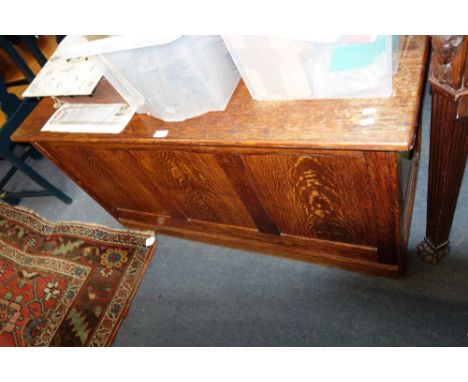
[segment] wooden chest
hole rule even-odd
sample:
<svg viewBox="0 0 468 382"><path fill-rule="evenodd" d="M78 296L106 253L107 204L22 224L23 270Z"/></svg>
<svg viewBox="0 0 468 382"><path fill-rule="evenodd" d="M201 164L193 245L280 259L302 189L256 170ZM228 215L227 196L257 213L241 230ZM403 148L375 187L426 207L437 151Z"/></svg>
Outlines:
<svg viewBox="0 0 468 382"><path fill-rule="evenodd" d="M406 38L403 44L399 70L394 79L395 95L389 98L373 99L261 102L253 100L242 81L225 112L215 112L182 122L168 123L148 116L136 115L121 135L48 133L39 131L53 111L51 100L43 100L12 138L18 141L30 142L54 162L123 224L130 227L146 228L187 238L271 253L302 260L322 263L380 275L397 276L403 273L419 153L418 128L427 57L427 38L419 36ZM156 130L168 130L165 138L152 138Z"/></svg>

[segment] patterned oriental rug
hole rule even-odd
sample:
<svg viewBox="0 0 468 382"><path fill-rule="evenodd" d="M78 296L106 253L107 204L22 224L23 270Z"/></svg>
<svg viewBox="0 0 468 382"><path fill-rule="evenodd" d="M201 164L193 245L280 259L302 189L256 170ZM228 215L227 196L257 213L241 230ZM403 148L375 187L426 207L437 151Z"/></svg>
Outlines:
<svg viewBox="0 0 468 382"><path fill-rule="evenodd" d="M152 232L119 231L99 226L68 222L49 223L30 211L0 203L0 346L107 346L111 344L126 313L156 246Z"/></svg>

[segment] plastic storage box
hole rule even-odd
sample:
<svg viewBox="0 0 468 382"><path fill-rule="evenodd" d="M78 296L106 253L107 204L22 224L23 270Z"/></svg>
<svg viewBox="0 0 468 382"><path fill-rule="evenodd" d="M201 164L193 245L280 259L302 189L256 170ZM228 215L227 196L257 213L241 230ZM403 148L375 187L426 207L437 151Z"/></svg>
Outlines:
<svg viewBox="0 0 468 382"><path fill-rule="evenodd" d="M276 36L222 36L253 98L260 100L274 100L353 97L360 98L391 96L392 92L392 81L393 67L398 64L392 57L399 58L392 47L398 48L398 39L391 36L314 36L307 38Z"/></svg>
<svg viewBox="0 0 468 382"><path fill-rule="evenodd" d="M155 38L139 38L123 36L112 36L89 41L83 37L74 40L73 44L68 43L62 49L62 55L68 57L89 56L101 70L103 74L124 99L140 113L147 113L167 121L180 121L212 111L220 111L225 109L238 83L240 76L220 36L167 36Z"/></svg>

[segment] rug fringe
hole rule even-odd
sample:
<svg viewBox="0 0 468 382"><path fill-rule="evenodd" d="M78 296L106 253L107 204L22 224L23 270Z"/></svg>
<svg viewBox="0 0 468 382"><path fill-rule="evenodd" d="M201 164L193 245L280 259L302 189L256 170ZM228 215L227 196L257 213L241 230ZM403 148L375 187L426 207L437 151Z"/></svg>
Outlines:
<svg viewBox="0 0 468 382"><path fill-rule="evenodd" d="M26 213L34 216L38 220L47 225L56 226L61 224L78 225L110 231L117 234L121 233L125 233L135 235L146 238L155 237L155 232L150 230L124 229L114 228L108 227L102 224L77 221L59 221L55 222L47 220L41 216L36 212L28 208L21 206L12 206L7 203L0 201L0 207L5 207L11 210L19 210Z"/></svg>

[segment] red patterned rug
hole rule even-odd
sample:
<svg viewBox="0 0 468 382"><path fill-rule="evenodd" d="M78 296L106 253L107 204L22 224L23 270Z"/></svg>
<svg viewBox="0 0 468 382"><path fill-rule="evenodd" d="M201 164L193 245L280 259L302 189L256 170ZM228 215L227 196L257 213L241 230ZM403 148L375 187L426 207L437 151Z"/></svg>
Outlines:
<svg viewBox="0 0 468 382"><path fill-rule="evenodd" d="M151 243L152 233L114 230L99 226L68 222L50 223L33 213L20 208L0 204L0 346L105 346L110 345L128 309L129 305L155 249L156 243Z"/></svg>

